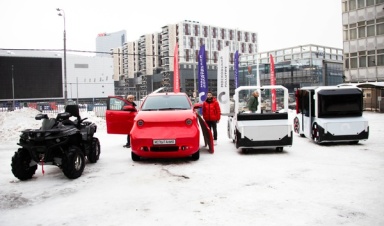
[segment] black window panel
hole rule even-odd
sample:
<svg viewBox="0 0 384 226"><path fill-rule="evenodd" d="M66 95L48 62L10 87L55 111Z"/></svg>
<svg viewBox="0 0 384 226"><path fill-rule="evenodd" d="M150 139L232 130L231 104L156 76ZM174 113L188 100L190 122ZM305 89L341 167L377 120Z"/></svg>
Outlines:
<svg viewBox="0 0 384 226"><path fill-rule="evenodd" d="M318 93L318 98L319 118L338 117L347 117L362 116L363 104L363 98L362 91L357 89L342 89L338 90L323 90Z"/></svg>
<svg viewBox="0 0 384 226"><path fill-rule="evenodd" d="M12 99L14 90L14 99L55 98L63 97L62 64L61 58L49 58L27 57L0 57L0 99ZM12 76L14 79L14 84L12 87Z"/></svg>

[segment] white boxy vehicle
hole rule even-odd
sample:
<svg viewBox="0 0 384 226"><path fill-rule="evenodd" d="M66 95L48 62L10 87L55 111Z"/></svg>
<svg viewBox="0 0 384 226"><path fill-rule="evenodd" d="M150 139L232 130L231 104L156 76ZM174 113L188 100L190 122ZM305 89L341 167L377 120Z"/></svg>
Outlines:
<svg viewBox="0 0 384 226"><path fill-rule="evenodd" d="M368 120L363 117L363 93L361 89L353 86L318 86L316 87L302 87L296 91L296 116L294 119L294 131L302 137L306 137L313 140L315 143L338 142L348 142L352 144L356 144L361 140L368 140L369 132Z"/></svg>
<svg viewBox="0 0 384 226"><path fill-rule="evenodd" d="M292 145L292 137L293 133L291 120L288 119L288 90L283 86L275 85L273 86L243 86L239 87L235 90L235 94L233 98L234 102L234 113L229 115L227 128L228 136L235 144L237 148L241 148L242 152L246 153L250 149L264 149L273 148L279 152L283 151L283 147ZM246 94L250 95L254 90L258 90L260 94L258 111L254 113L249 112L246 108L243 107L245 101L240 102L240 100L247 99ZM266 99L263 95L266 93L272 93L271 90L275 90L280 97L275 99L280 100L277 104L278 111L274 112L264 110L271 108L266 108L265 104L270 96Z"/></svg>

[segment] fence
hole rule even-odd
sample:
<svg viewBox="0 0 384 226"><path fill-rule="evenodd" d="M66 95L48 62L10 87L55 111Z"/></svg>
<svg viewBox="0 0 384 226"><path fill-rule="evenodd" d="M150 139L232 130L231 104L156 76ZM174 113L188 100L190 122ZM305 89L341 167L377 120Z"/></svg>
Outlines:
<svg viewBox="0 0 384 226"><path fill-rule="evenodd" d="M100 104L94 104L96 105L88 104L83 104L79 105L79 111L82 112L88 112L93 111L97 117L99 117L105 119L106 107L107 109L106 105ZM15 107L15 110L20 109L27 108L33 108L40 111L44 113L49 113L58 114L56 113L64 112L64 105L55 105L55 107L43 107L36 105L31 105ZM5 112L14 110L12 107L0 107L0 112Z"/></svg>

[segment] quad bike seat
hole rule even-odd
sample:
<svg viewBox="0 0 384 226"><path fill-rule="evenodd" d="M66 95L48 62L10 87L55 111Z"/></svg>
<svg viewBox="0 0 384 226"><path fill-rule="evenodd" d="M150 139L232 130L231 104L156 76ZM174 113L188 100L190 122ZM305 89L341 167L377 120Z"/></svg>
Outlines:
<svg viewBox="0 0 384 226"><path fill-rule="evenodd" d="M79 127L81 122L81 118L80 116L79 109L78 105L67 105L65 108L65 112L71 113L70 114L70 115L77 118L76 123L70 120L66 120L62 123L64 124L71 125L71 124L76 126Z"/></svg>
<svg viewBox="0 0 384 226"><path fill-rule="evenodd" d="M43 119L42 125L41 129L44 130L48 130L53 128L57 121L55 120L57 119L51 118L49 119Z"/></svg>

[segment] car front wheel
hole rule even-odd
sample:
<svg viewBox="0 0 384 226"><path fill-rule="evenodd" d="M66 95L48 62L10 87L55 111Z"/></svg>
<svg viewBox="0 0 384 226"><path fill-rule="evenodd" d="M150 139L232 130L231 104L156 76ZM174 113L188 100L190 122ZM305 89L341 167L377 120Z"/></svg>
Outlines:
<svg viewBox="0 0 384 226"><path fill-rule="evenodd" d="M199 150L193 154L192 155L191 157L193 161L197 161L199 159L200 155L200 151Z"/></svg>
<svg viewBox="0 0 384 226"><path fill-rule="evenodd" d="M139 156L133 152L131 152L131 159L134 161L140 161L140 156Z"/></svg>

